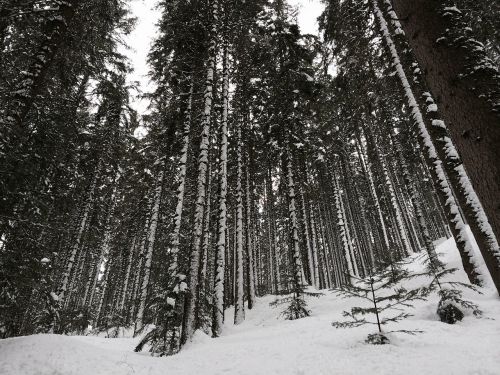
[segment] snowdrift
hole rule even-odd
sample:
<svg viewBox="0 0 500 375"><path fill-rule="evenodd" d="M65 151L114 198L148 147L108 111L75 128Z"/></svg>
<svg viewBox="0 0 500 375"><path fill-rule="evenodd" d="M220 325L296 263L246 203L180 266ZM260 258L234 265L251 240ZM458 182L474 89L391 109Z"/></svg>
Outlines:
<svg viewBox="0 0 500 375"><path fill-rule="evenodd" d="M295 321L284 321L279 316L283 307L272 308L268 304L275 299L271 296L258 299L257 307L246 313L246 321L237 327L232 325L232 310L226 312L226 324L223 336L215 340L199 332L193 341L179 354L171 357L153 358L146 353L134 353L133 349L139 339L126 337L113 339L91 336L39 335L0 340L0 375L121 375L143 374L154 375L264 374L303 375L393 374L418 375L469 374L500 375L500 300L488 283L480 295L467 290L464 296L478 304L485 314L479 319L467 314L462 322L455 325L448 325L440 322L435 312L438 300L435 296L415 304L412 318L390 328L399 329L419 329L425 332L414 336L392 333L390 345L374 346L363 342L368 333L374 332L375 327L362 327L350 329L336 329L331 326L332 321L341 320L342 311L362 302L349 299L342 299L330 291L324 291L324 296L317 298L312 297L307 300L313 316ZM441 258L448 266L460 268L460 261L452 239L440 244L438 248ZM415 254L410 267L415 270L422 269L422 258ZM453 277L456 281L466 281L465 273L459 269ZM411 283L426 282L414 278Z"/></svg>

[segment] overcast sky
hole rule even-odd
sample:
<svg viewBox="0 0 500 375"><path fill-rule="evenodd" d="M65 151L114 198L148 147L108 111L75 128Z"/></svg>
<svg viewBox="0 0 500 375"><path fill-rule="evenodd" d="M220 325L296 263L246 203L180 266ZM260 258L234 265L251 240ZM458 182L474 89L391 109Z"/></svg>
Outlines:
<svg viewBox="0 0 500 375"><path fill-rule="evenodd" d="M130 58L134 71L130 76L128 81L139 81L139 89L143 92L147 92L151 90L151 86L147 77L148 69L146 61L151 42L156 34L156 26L159 16L159 11L155 9L156 0L131 0L131 11L133 16L137 17L137 22L135 30L127 37L126 41L131 49L124 52ZM317 34L317 19L324 7L319 0L287 0L291 5L299 7L298 22L303 33ZM139 115L145 113L148 101L133 99L132 107L139 111Z"/></svg>

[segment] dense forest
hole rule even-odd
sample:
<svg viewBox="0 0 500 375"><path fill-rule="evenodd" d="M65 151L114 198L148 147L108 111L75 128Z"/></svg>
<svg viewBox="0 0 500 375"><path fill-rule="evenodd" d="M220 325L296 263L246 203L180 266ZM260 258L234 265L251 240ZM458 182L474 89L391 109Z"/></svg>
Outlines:
<svg viewBox="0 0 500 375"><path fill-rule="evenodd" d="M0 0L0 338L45 333L67 334L131 328L140 340L136 348L159 356L178 353L198 329L216 338L224 333L224 320L240 324L262 295L281 295L288 320L310 315L305 296L320 290L349 287L358 280L372 277L415 253L424 253L434 274L445 268L436 255L435 240L453 237L470 284L481 287L489 277L500 292L500 54L500 7L496 1L452 0L323 0L324 11L319 19L320 36L301 33L296 10L284 0L159 0L156 8L161 16L148 58L154 91L144 94L150 105L146 115L133 110L134 87L127 82L132 67L123 53L124 38L135 26L126 0ZM138 128L146 129L144 137L134 137ZM482 259L472 250L477 243Z"/></svg>

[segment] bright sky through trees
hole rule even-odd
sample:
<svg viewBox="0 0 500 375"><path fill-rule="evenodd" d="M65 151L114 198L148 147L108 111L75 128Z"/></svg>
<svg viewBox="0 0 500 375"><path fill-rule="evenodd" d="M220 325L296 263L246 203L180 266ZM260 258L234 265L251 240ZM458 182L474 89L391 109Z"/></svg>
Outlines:
<svg viewBox="0 0 500 375"><path fill-rule="evenodd" d="M129 75L129 82L137 81L139 92L145 93L151 90L151 83L147 77L148 72L147 55L153 39L156 33L156 25L160 12L155 10L156 0L131 0L131 11L134 17L137 17L137 23L132 33L125 39L130 48L124 52L129 58L134 69L133 73ZM302 32L314 34L318 33L318 26L317 19L324 8L319 0L292 0L288 2L298 8L298 22L301 28ZM138 110L139 114L147 112L148 100L134 98L133 108Z"/></svg>

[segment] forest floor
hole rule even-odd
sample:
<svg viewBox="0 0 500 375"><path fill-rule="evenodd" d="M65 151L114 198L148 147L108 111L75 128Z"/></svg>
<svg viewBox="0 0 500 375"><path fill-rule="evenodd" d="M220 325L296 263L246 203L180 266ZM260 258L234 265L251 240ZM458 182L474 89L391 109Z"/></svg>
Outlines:
<svg viewBox="0 0 500 375"><path fill-rule="evenodd" d="M343 299L328 290L320 298L308 297L307 302L312 313L311 317L293 321L285 321L280 316L283 306L274 308L268 305L276 299L272 296L259 298L254 309L246 312L246 321L238 326L232 325L232 310L226 312L226 324L223 336L215 339L200 333L178 354L171 357L153 358L146 352L136 354L133 350L138 338L110 338L91 336L38 335L0 340L0 374L7 375L166 375L215 375L230 374L269 375L273 374L294 375L402 374L407 375L453 374L500 375L500 299L490 285L481 289L482 295L467 290L463 295L478 304L483 313L481 319L467 314L462 322L452 325L441 323L436 313L437 297L432 295L427 301L418 301L410 313L415 315L400 323L388 327L388 331L405 329L425 331L414 336L400 333L389 334L391 345L376 346L363 343L366 336L375 330L374 325L348 329L335 329L330 322L342 320L342 312L354 306L367 306L364 302L353 299ZM453 240L448 240L437 247L441 258L449 267L461 268L451 278L458 281L466 281ZM415 255L409 267L415 270L422 269L422 256ZM426 281L421 278L409 282L408 288Z"/></svg>

